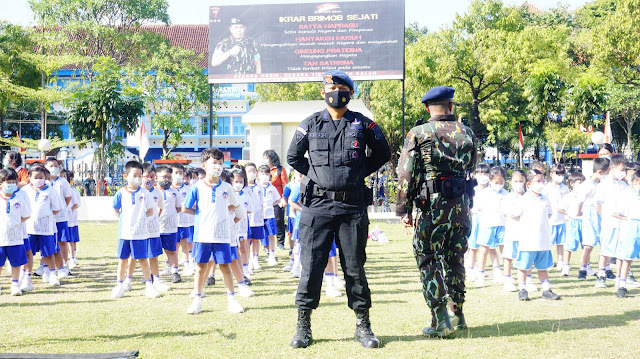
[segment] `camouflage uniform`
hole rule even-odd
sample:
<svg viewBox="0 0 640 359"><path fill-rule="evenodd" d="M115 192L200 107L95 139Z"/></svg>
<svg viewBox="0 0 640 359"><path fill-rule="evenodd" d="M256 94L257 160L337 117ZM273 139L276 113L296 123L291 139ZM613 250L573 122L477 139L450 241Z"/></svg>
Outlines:
<svg viewBox="0 0 640 359"><path fill-rule="evenodd" d="M245 37L241 40L237 40L232 36L231 36L219 42L216 47L214 53L223 53L229 51L235 46L241 47L239 54L235 56L231 56L223 63L220 66L222 70L221 72L227 74L235 74L256 73L256 67L255 62L261 59L260 57L255 40Z"/></svg>
<svg viewBox="0 0 640 359"><path fill-rule="evenodd" d="M415 225L413 244L414 251L423 286L423 294L432 312L446 309L446 294L460 307L464 301L465 293L463 256L467 249L467 242L471 227L471 222L469 210L470 196L466 194L458 198L446 199L439 193L431 193L428 200L424 201ZM454 115L434 116L427 122L412 128L406 137L398 168L399 179L398 188L397 214L403 216L408 213L412 213L414 202L418 199L423 183L454 177L466 179L474 169L477 157L476 139L471 129L456 120Z"/></svg>

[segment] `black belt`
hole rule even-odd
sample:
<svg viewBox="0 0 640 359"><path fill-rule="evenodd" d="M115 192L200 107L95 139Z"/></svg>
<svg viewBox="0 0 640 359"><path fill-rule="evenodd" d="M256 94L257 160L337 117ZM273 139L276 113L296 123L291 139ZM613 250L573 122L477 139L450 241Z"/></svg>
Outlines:
<svg viewBox="0 0 640 359"><path fill-rule="evenodd" d="M364 199L364 195L363 190L345 191L333 191L322 189L315 185L313 193L314 197L317 197L336 201L349 203L363 201Z"/></svg>

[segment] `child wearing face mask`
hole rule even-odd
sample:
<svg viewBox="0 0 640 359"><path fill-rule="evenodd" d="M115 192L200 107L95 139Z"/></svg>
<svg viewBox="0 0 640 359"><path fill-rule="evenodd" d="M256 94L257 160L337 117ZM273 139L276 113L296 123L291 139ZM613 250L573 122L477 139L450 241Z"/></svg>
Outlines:
<svg viewBox="0 0 640 359"><path fill-rule="evenodd" d="M529 300L526 282L528 272L535 266L543 289L542 298L550 300L556 300L561 298L551 290L549 278L548 269L553 267L553 258L551 250L551 239L549 219L553 212L550 201L542 194L545 188L544 177L540 171L533 169L526 173L527 191L518 202L516 207L511 214L514 218L518 219L520 224L520 236L518 246L519 251L515 265L518 269L519 299L524 302Z"/></svg>
<svg viewBox="0 0 640 359"><path fill-rule="evenodd" d="M602 180L598 186L596 196L602 219L600 256L598 265L599 269L596 278L596 288L606 288L606 279L617 279L610 267L610 259L615 256L618 243L621 220L616 215L618 206L626 200L625 195L628 185L625 181L627 161L625 157L621 155L613 155L611 159L609 175L606 179ZM618 264L618 276L620 276L621 262Z"/></svg>
<svg viewBox="0 0 640 359"><path fill-rule="evenodd" d="M63 208L61 204L61 200L54 189L46 184L46 180L49 176L48 170L41 165L34 165L29 170L30 185L24 186L21 190L25 193L29 200L30 207L32 211L30 217L26 222L30 245L33 254L40 252L43 264L43 272L42 276L43 282L58 287L60 283L55 270L54 255L56 251L55 226L55 217Z"/></svg>
<svg viewBox="0 0 640 359"><path fill-rule="evenodd" d="M145 282L145 295L150 298L156 298L162 295L153 287L148 257L149 237L147 218L154 216L153 200L148 191L142 188L143 165L136 161L130 161L125 164L124 175L127 185L117 191L114 196L112 206L119 221L119 239L117 253L119 260L117 271L117 282L111 293L111 297L115 299L123 297L125 293L124 281L130 257L139 262Z"/></svg>
<svg viewBox="0 0 640 359"><path fill-rule="evenodd" d="M568 183L571 188L571 192L565 195L559 208L558 211L568 218L568 226L566 236L564 258L564 263L561 274L564 276L570 276L570 265L572 253L576 252L579 247L583 247L582 243L583 213L583 206L586 196L584 189L581 185L587 179L579 172L572 172L568 178Z"/></svg>
<svg viewBox="0 0 640 359"><path fill-rule="evenodd" d="M517 169L512 172L511 181L511 190L504 199L501 206L505 212L505 221L504 244L502 254L504 266L504 291L509 292L515 292L517 290L512 277L512 262L517 258L518 250L518 243L520 232L519 222L514 218L510 214L513 209L517 208L517 204L522 198L525 192L526 174L521 170Z"/></svg>
<svg viewBox="0 0 640 359"><path fill-rule="evenodd" d="M45 167L49 172L49 183L52 189L56 191L61 202L62 210L55 216L56 234L56 252L54 255L55 264L58 270L58 279L66 278L70 273L68 265L69 249L68 243L70 239L68 233L68 214L66 209L72 201L72 193L71 188L67 180L60 177L61 168L57 159L50 157L45 160Z"/></svg>
<svg viewBox="0 0 640 359"><path fill-rule="evenodd" d="M640 258L640 171L635 171L629 176L627 173L629 186L624 192L625 201L622 201L614 216L621 220L620 233L620 237L616 252L616 257L621 262L616 296L619 298L627 298L627 292L629 272L633 260Z"/></svg>
<svg viewBox="0 0 640 359"><path fill-rule="evenodd" d="M549 221L551 226L551 235L552 245L556 246L558 261L556 269L558 270L562 270L564 266L564 246L566 239L566 228L565 217L559 210L564 196L566 196L570 191L564 183L565 169L562 164L555 164L550 169L551 182L547 184L543 193L549 200L552 205L552 216Z"/></svg>
<svg viewBox="0 0 640 359"><path fill-rule="evenodd" d="M495 166L490 169L489 178L489 187L481 191L477 197L478 202L474 202L474 207L477 211L479 217L478 224L477 243L480 247L478 257L480 268L479 275L476 279L476 287L484 287L484 274L487 257L490 249L495 249L503 244L505 227L505 217L502 205L504 199L508 193L504 188L506 176L506 171L501 167ZM494 263L493 268L494 281L502 283L503 277L498 263Z"/></svg>
<svg viewBox="0 0 640 359"><path fill-rule="evenodd" d="M472 224L471 232L468 241L468 249L465 255L466 280L473 281L476 279L476 260L478 249L477 241L478 225L478 213L475 205L471 210ZM477 183L477 184L474 188L474 204L477 199L480 192L488 187L490 166L485 163L478 164L474 173L474 177Z"/></svg>
<svg viewBox="0 0 640 359"><path fill-rule="evenodd" d="M77 243L79 242L78 215L78 209L81 204L81 197L79 191L71 185L72 185L74 178L74 173L64 169L61 173L61 177L67 180L71 187L72 199L68 207L68 225L69 243L68 241L69 248L69 262L68 260L69 269L73 269L79 265L76 258Z"/></svg>
<svg viewBox="0 0 640 359"><path fill-rule="evenodd" d="M247 174L248 187L249 187L253 202L254 210L253 212L249 214L249 229L248 233L249 243L253 250L249 264L249 273L253 275L253 270L257 270L261 269L261 265L259 263L259 255L260 245L264 240L265 235L264 232L264 188L257 183L257 166L253 163L247 163L245 167Z"/></svg>
<svg viewBox="0 0 640 359"><path fill-rule="evenodd" d="M23 233L23 228L22 223L26 221L31 215L31 209L27 198L17 193L18 187L18 176L16 172L10 168L0 170L0 201L6 210L2 211L0 223L0 271L8 259L11 267L11 285L10 287L11 295L18 296L23 294L19 283L20 271L20 267L28 263Z"/></svg>
<svg viewBox="0 0 640 359"><path fill-rule="evenodd" d="M160 193L162 197L162 206L159 214L160 236L162 243L170 268L170 274L172 283L178 283L183 280L178 272L178 260L177 245L179 241L178 234L178 214L181 210L183 201L180 193L171 187L173 170L167 166L159 166L156 170L156 188Z"/></svg>
<svg viewBox="0 0 640 359"><path fill-rule="evenodd" d="M248 236L250 226L249 221L251 214L255 211L252 192L247 183L246 175L244 167L240 165L236 165L231 169L233 190L238 194L241 203L244 207L247 214L242 220L236 223L236 230L239 243L240 261L242 265L242 270L243 274L247 279L251 279L251 273L249 268L250 250Z"/></svg>
<svg viewBox="0 0 640 359"><path fill-rule="evenodd" d="M183 266L183 275L189 276L192 275L194 270L191 264L191 255L193 239L193 235L191 231L194 221L194 216L186 213L178 213L177 221L178 227L178 247L182 251L184 258L181 263ZM180 201L183 202L190 188L189 181L186 177L185 173L185 169L183 165L179 163L171 163L172 175L172 183L171 188L178 192Z"/></svg>
<svg viewBox="0 0 640 359"><path fill-rule="evenodd" d="M267 263L269 266L273 266L277 265L277 261L275 253L275 247L277 231L277 227L274 208L280 201L281 197L276 187L271 184L271 175L269 167L263 164L258 170L258 180L263 189L263 204L264 220L265 236L263 244L268 250L268 258Z"/></svg>

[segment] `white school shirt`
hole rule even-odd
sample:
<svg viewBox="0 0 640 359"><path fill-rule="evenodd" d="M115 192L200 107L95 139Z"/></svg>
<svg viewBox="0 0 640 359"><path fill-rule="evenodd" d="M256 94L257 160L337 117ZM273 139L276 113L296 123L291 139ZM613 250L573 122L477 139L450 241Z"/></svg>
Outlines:
<svg viewBox="0 0 640 359"><path fill-rule="evenodd" d="M170 234L178 232L178 213L177 208L181 208L183 202L178 191L172 188L169 188L163 191L158 190L162 199L162 211L159 217L160 234Z"/></svg>
<svg viewBox="0 0 640 359"><path fill-rule="evenodd" d="M251 190L251 193L253 201L253 206L255 210L249 214L249 222L251 227L264 227L264 212L263 208L264 196L264 191L262 187L257 184L249 186Z"/></svg>
<svg viewBox="0 0 640 359"><path fill-rule="evenodd" d="M585 208L590 208L595 206L596 202L596 192L598 183L597 183L590 178L580 184L576 189L584 199L583 208L583 212L586 212Z"/></svg>
<svg viewBox="0 0 640 359"><path fill-rule="evenodd" d="M632 190L630 186L623 191L625 200L621 204L618 210L618 214L622 215L631 220L640 220L640 194Z"/></svg>
<svg viewBox="0 0 640 359"><path fill-rule="evenodd" d="M522 251L545 251L551 249L551 242L549 218L552 212L551 202L543 195L537 196L528 191L517 204L518 208L514 211L514 215L519 216L520 226L520 237L518 250Z"/></svg>
<svg viewBox="0 0 640 359"><path fill-rule="evenodd" d="M263 199L264 219L275 218L274 202L280 200L281 196L275 187L270 182L267 186L263 188L264 192L263 193Z"/></svg>
<svg viewBox="0 0 640 359"><path fill-rule="evenodd" d="M153 208L153 203L148 191L139 186L137 190L131 192L124 186L115 194L112 205L114 209L120 210L119 223L119 238L125 240L143 240L149 238L146 213L148 209Z"/></svg>
<svg viewBox="0 0 640 359"><path fill-rule="evenodd" d="M502 210L505 215L505 226L504 241L517 242L519 241L520 233L520 222L513 218L513 214L518 211L518 203L522 198L523 194L521 195L514 191L510 191L502 200Z"/></svg>
<svg viewBox="0 0 640 359"><path fill-rule="evenodd" d="M0 197L0 205L1 209L0 222L0 247L21 245L24 244L24 240L22 220L23 217L29 217L31 214L31 208L28 200L22 193L16 192L9 198Z"/></svg>
<svg viewBox="0 0 640 359"><path fill-rule="evenodd" d="M246 240L248 235L249 217L249 213L254 211L253 201L250 188L245 187L238 195L240 201L240 205L238 209L243 215L237 216L242 219L237 223L235 223L236 229L236 235L238 238L242 237Z"/></svg>
<svg viewBox="0 0 640 359"><path fill-rule="evenodd" d="M552 215L549 221L550 225L553 226L563 224L566 222L563 214L559 213L558 210L560 207L562 202L562 198L570 192L569 188L563 183L557 185L553 182L546 185L543 194L547 197L550 202L552 206Z"/></svg>
<svg viewBox="0 0 640 359"><path fill-rule="evenodd" d="M229 211L229 218L228 222L230 227L230 235L231 239L230 243L232 247L239 247L239 235L237 224L243 222L243 218L245 221L244 222L246 226L246 210L241 202L240 205L233 210ZM237 223L234 223L236 218L238 218L241 220Z"/></svg>
<svg viewBox="0 0 640 359"><path fill-rule="evenodd" d="M474 208L477 208L479 227L487 228L488 227L496 227L505 225L505 216L501 205L503 200L508 193L504 188L497 192L490 187L486 188L476 195L474 202Z"/></svg>
<svg viewBox="0 0 640 359"><path fill-rule="evenodd" d="M72 198L67 209L68 223L68 227L73 227L78 226L79 221L78 220L78 209L72 210L72 207L75 205L80 206L81 202L81 197L77 189L72 187Z"/></svg>
<svg viewBox="0 0 640 359"><path fill-rule="evenodd" d="M39 190L30 184L22 187L21 191L24 191L28 198L31 210L31 215L27 223L27 233L33 235L53 235L56 231L55 221L53 211L63 210L60 199L56 191L49 186L46 186Z"/></svg>
<svg viewBox="0 0 640 359"><path fill-rule="evenodd" d="M564 210L567 214L570 219L575 219L582 220L582 215L578 215L578 212L580 204L583 204L582 212L584 213L584 203L586 198L586 194L584 190L581 186L577 186L573 191L564 196L561 202L560 208Z"/></svg>
<svg viewBox="0 0 640 359"><path fill-rule="evenodd" d="M56 223L68 221L68 214L67 210L66 197L72 197L72 192L71 187L67 180L61 177L57 177L56 179L50 182L50 186L56 191L61 202L61 207L65 210L61 210L55 217L55 221Z"/></svg>
<svg viewBox="0 0 640 359"><path fill-rule="evenodd" d="M147 218L147 225L149 234L149 238L156 238L160 237L159 209L163 207L163 193L154 187L150 190L146 190L151 198L153 211L153 215Z"/></svg>
<svg viewBox="0 0 640 359"><path fill-rule="evenodd" d="M607 177L598 184L596 191L596 201L601 204L602 208L601 214L603 227L614 228L620 228L621 220L612 216L612 214L617 213L620 203L625 202L624 194L626 193L625 189L628 186L626 182L619 180L615 180L609 177Z"/></svg>
<svg viewBox="0 0 640 359"><path fill-rule="evenodd" d="M30 202L28 197L26 193L19 188L18 189L14 194L20 196L23 202L25 202L29 205L30 213L31 211ZM27 230L26 221L21 223L22 228L23 232L23 237L24 239L28 239L28 235Z"/></svg>
<svg viewBox="0 0 640 359"><path fill-rule="evenodd" d="M191 189L186 198L184 205L187 208L195 208L195 217L194 242L205 243L230 243L231 241L228 220L229 214L228 205L238 206L240 202L238 197L234 192L231 185L219 179L218 183L211 186L204 180L199 181Z"/></svg>
<svg viewBox="0 0 640 359"><path fill-rule="evenodd" d="M476 200L477 200L480 193L485 190L489 188L489 186L482 188L478 185L474 187L474 195L473 199L474 203L474 207L469 211L473 214L471 215L476 215L478 212L476 205Z"/></svg>
<svg viewBox="0 0 640 359"><path fill-rule="evenodd" d="M188 213L178 212L178 227L189 227L194 225L195 218L194 215ZM187 195L191 187L189 184L184 183L181 187L170 187L175 190L179 193L180 203L184 203Z"/></svg>

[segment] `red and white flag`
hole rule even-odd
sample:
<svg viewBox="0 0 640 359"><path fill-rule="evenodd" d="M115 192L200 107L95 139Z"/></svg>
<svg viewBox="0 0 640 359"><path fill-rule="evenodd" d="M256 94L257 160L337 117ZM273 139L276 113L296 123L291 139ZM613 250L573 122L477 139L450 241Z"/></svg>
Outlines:
<svg viewBox="0 0 640 359"><path fill-rule="evenodd" d="M611 128L610 119L610 112L608 111L607 110L605 118L604 133L603 143L606 143L611 144L613 139Z"/></svg>
<svg viewBox="0 0 640 359"><path fill-rule="evenodd" d="M521 124L519 124L519 141L520 151L523 151L524 149L524 140L522 131Z"/></svg>
<svg viewBox="0 0 640 359"><path fill-rule="evenodd" d="M137 136L136 136L139 142L139 156L142 162L144 159L147 153L150 146L148 134L144 125L144 119L141 119L140 126L137 132Z"/></svg>

